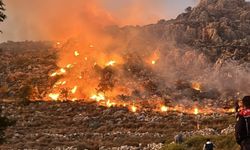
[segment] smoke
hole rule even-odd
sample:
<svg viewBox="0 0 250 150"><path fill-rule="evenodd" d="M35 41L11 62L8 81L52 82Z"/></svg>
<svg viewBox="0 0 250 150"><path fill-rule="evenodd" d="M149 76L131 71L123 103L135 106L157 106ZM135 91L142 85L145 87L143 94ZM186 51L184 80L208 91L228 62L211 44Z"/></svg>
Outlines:
<svg viewBox="0 0 250 150"><path fill-rule="evenodd" d="M9 20L18 23L18 24L9 23L12 25L11 30L14 30L14 36L21 36L25 39L38 40L58 40L67 39L71 37L75 37L89 31L95 31L99 30L108 25L115 24L115 21L110 14L101 7L95 0L89 1L75 0L75 2L63 0L65 1L57 0L51 1L47 0L39 1L34 1L24 0L22 1L14 0L12 1L8 1L7 6L9 5L13 12L13 17L11 13L9 16L11 20Z"/></svg>
<svg viewBox="0 0 250 150"><path fill-rule="evenodd" d="M85 0L76 0L72 1L64 0L39 0L35 1L25 0L20 1L18 0L10 0L5 2L7 10L6 12L8 17L1 27L4 33L0 38L3 40L64 40L71 37L75 37L83 32L89 31L89 29L94 27L99 29L104 26L116 24L120 26L129 25L142 25L154 23L161 19L165 18L166 19L173 18L183 11L187 6L196 4L193 0L178 0L173 2L172 0L157 0L153 1L149 0L122 0L118 1L114 0L93 0L89 1Z"/></svg>

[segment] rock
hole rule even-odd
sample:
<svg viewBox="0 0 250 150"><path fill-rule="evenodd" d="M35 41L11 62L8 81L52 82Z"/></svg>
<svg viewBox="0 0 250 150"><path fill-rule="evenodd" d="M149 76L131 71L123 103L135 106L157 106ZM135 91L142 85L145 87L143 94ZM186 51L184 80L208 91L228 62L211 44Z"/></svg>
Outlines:
<svg viewBox="0 0 250 150"><path fill-rule="evenodd" d="M226 128L222 130L221 129L221 134L226 135L231 134L235 132L235 127L232 125L231 125Z"/></svg>

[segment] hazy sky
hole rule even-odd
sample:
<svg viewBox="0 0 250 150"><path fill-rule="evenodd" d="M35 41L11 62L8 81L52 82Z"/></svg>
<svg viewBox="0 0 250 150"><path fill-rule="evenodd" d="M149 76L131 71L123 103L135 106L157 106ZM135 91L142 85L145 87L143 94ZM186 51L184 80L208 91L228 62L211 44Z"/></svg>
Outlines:
<svg viewBox="0 0 250 150"><path fill-rule="evenodd" d="M42 28L51 28L52 31L55 26L50 26L49 21L53 22L54 20L52 16L59 18L66 17L64 18L69 18L72 16L66 16L72 12L75 12L79 14L85 13L88 11L81 11L81 9L90 9L87 5L91 5L91 13L100 13L104 12L113 18L117 24L121 25L126 25L130 24L134 25L138 24L141 25L145 24L154 23L161 19L166 19L175 18L179 13L183 12L186 7L190 6L194 6L197 2L197 0L70 0L72 1L64 0L3 0L6 5L6 12L7 18L4 23L0 23L0 29L4 32L0 36L0 42L8 40L12 40L16 41L23 40L44 40L46 36L39 33L43 33ZM92 10L96 3L99 10L100 7L103 11L96 11L98 12ZM61 13L60 10L68 11L67 15ZM58 29L61 24L61 22L57 24ZM45 19L44 15L45 13L48 17ZM70 8L66 8L69 4ZM99 15L97 18L103 17ZM71 22L74 22L73 18Z"/></svg>

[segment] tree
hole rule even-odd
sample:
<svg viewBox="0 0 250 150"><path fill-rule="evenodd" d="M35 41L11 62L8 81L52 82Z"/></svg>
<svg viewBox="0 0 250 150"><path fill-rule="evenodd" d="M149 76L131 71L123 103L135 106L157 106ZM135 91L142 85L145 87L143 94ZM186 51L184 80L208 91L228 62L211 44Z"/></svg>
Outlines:
<svg viewBox="0 0 250 150"><path fill-rule="evenodd" d="M3 0L0 0L0 22L4 22L3 21L6 17L6 15L2 12L5 11L4 4L2 1Z"/></svg>
<svg viewBox="0 0 250 150"><path fill-rule="evenodd" d="M186 8L185 11L186 13L190 13L192 10L192 6L191 8L190 6Z"/></svg>

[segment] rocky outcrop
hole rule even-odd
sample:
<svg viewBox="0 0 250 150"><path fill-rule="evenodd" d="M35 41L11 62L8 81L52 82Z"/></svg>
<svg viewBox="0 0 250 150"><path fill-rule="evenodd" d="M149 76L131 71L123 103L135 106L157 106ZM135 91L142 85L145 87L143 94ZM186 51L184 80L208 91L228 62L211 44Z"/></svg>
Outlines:
<svg viewBox="0 0 250 150"><path fill-rule="evenodd" d="M136 36L144 38L143 41L150 41L147 43L155 43L159 45L159 42L166 42L172 41L180 45L186 45L192 47L201 51L205 53L204 49L211 52L215 49L219 55L211 57L210 56L211 60L215 61L223 56L224 52L229 53L230 51L231 58L236 58L235 55L237 52L238 60L242 59L245 61L250 61L250 59L248 55L250 47L250 2L246 2L245 0L201 0L197 6L193 8L187 8L185 13L180 14L177 18L169 21L162 20L157 23L158 24L148 25L141 28L135 27L126 27L121 29L124 31L140 30ZM130 42L136 38L130 38ZM212 54L208 54L208 56Z"/></svg>

